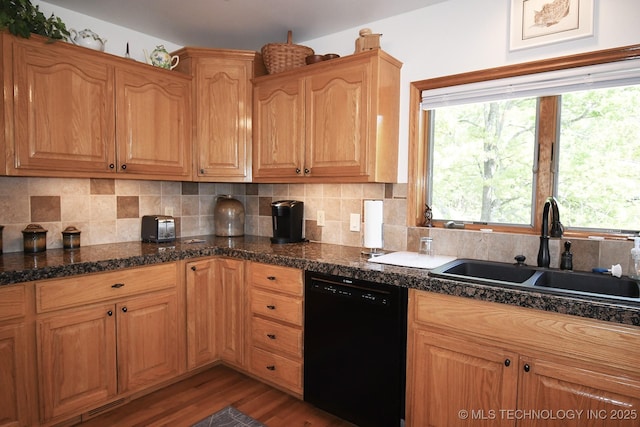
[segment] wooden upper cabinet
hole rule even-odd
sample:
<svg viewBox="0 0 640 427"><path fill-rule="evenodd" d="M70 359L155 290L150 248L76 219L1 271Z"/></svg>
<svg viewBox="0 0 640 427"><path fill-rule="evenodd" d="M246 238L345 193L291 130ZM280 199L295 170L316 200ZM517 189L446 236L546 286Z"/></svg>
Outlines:
<svg viewBox="0 0 640 427"><path fill-rule="evenodd" d="M257 123L254 130L254 145L253 156L254 178L286 179L303 176L304 152L304 104L302 80L286 78L265 81L255 86L254 107L254 118Z"/></svg>
<svg viewBox="0 0 640 427"><path fill-rule="evenodd" d="M62 42L51 44L14 38L11 45L6 44L9 36L4 35L5 54L13 57L13 102L15 137L15 144L8 143L10 158L9 173L21 174L21 171L46 171L75 172L109 171L108 165L115 162L114 139L114 100L113 67L104 62L96 61L94 57L85 55L82 50L65 46Z"/></svg>
<svg viewBox="0 0 640 427"><path fill-rule="evenodd" d="M254 180L258 182L288 182L293 178L306 182L395 182L397 178L399 111L400 63L380 49L357 54L255 79L254 96Z"/></svg>
<svg viewBox="0 0 640 427"><path fill-rule="evenodd" d="M260 55L251 51L213 49L185 48L175 53L181 57L177 69L193 76L194 156L194 180L201 181L246 182L251 180L252 124L252 88L251 79L266 72Z"/></svg>
<svg viewBox="0 0 640 427"><path fill-rule="evenodd" d="M173 179L184 180L191 177L191 77L182 73L171 72L103 53L61 42L49 43L45 38L34 35L28 40L2 33L3 81L5 94L4 139L6 158L6 171L7 175L70 177L118 177L117 172L145 179Z"/></svg>
<svg viewBox="0 0 640 427"><path fill-rule="evenodd" d="M191 174L191 124L190 81L180 76L176 77L167 73L155 74L157 70L133 67L116 69L116 138L117 142L118 172L139 175L160 175L169 177L189 179ZM154 71L154 76L149 75L149 71Z"/></svg>

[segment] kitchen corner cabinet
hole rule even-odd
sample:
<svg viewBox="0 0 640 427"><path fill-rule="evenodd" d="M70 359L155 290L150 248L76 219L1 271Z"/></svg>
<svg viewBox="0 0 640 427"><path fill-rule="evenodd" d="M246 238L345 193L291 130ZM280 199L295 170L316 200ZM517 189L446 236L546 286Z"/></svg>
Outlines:
<svg viewBox="0 0 640 427"><path fill-rule="evenodd" d="M49 43L45 38L34 35L28 40L2 33L5 127L6 173L10 175L78 177L119 177L150 179L176 179L185 180L191 178L191 78L183 74L159 69L143 64L62 42Z"/></svg>
<svg viewBox="0 0 640 427"><path fill-rule="evenodd" d="M378 49L352 55L254 79L254 131L253 174L255 182L395 182L397 178L399 117L400 62Z"/></svg>
<svg viewBox="0 0 640 427"><path fill-rule="evenodd" d="M187 324L188 368L193 369L220 360L232 365L242 368L244 364L245 320L244 307L245 303L244 270L244 261L225 258L213 258L193 261L186 264Z"/></svg>
<svg viewBox="0 0 640 427"><path fill-rule="evenodd" d="M45 423L60 421L87 411L98 413L124 397L177 376L184 371L184 322L179 307L183 302L177 289L179 285L176 262L139 268L39 282L35 283L37 350L40 385L41 419Z"/></svg>
<svg viewBox="0 0 640 427"><path fill-rule="evenodd" d="M294 268L250 262L248 266L247 279L249 290L249 371L269 383L302 398L303 388L303 374L302 370L303 350L303 271Z"/></svg>
<svg viewBox="0 0 640 427"><path fill-rule="evenodd" d="M193 92L194 156L193 179L197 181L236 182L251 182L252 126L252 86L251 79L266 73L261 55L252 51L192 48L188 47L173 53L181 58L176 70L193 76Z"/></svg>
<svg viewBox="0 0 640 427"><path fill-rule="evenodd" d="M28 322L27 297L25 285L0 286L0 427L7 427L30 426L36 422L34 393L35 367L30 365L32 350L28 343L33 339L33 322Z"/></svg>
<svg viewBox="0 0 640 427"><path fill-rule="evenodd" d="M640 370L637 363L640 358L640 330L635 327L499 304L410 290L407 380L407 426L462 426L472 425L501 426L636 426L640 417Z"/></svg>

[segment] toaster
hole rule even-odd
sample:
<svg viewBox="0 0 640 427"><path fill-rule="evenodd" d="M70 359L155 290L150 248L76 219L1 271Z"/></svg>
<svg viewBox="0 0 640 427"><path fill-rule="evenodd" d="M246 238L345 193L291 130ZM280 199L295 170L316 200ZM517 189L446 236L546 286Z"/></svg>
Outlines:
<svg viewBox="0 0 640 427"><path fill-rule="evenodd" d="M154 215L147 215L142 217L141 236L143 242L169 242L175 240L175 220L172 216Z"/></svg>

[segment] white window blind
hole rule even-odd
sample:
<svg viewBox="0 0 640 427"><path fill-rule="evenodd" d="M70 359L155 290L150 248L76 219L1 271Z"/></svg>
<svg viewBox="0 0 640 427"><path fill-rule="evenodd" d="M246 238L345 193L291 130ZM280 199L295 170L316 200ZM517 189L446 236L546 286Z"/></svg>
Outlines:
<svg viewBox="0 0 640 427"><path fill-rule="evenodd" d="M488 102L507 99L556 95L568 92L595 89L599 88L640 84L640 59L635 59L590 66L572 68L549 72L537 73L507 78L427 90L422 91L421 109L428 110L443 107L463 104Z"/></svg>

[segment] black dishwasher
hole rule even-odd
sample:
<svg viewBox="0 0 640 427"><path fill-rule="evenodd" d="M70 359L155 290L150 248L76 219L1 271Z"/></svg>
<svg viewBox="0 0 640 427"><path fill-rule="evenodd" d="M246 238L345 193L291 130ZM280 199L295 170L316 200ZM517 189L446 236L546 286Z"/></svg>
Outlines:
<svg viewBox="0 0 640 427"><path fill-rule="evenodd" d="M310 272L305 273L304 370L304 400L328 412L362 427L392 427L404 425L407 310L407 288Z"/></svg>

